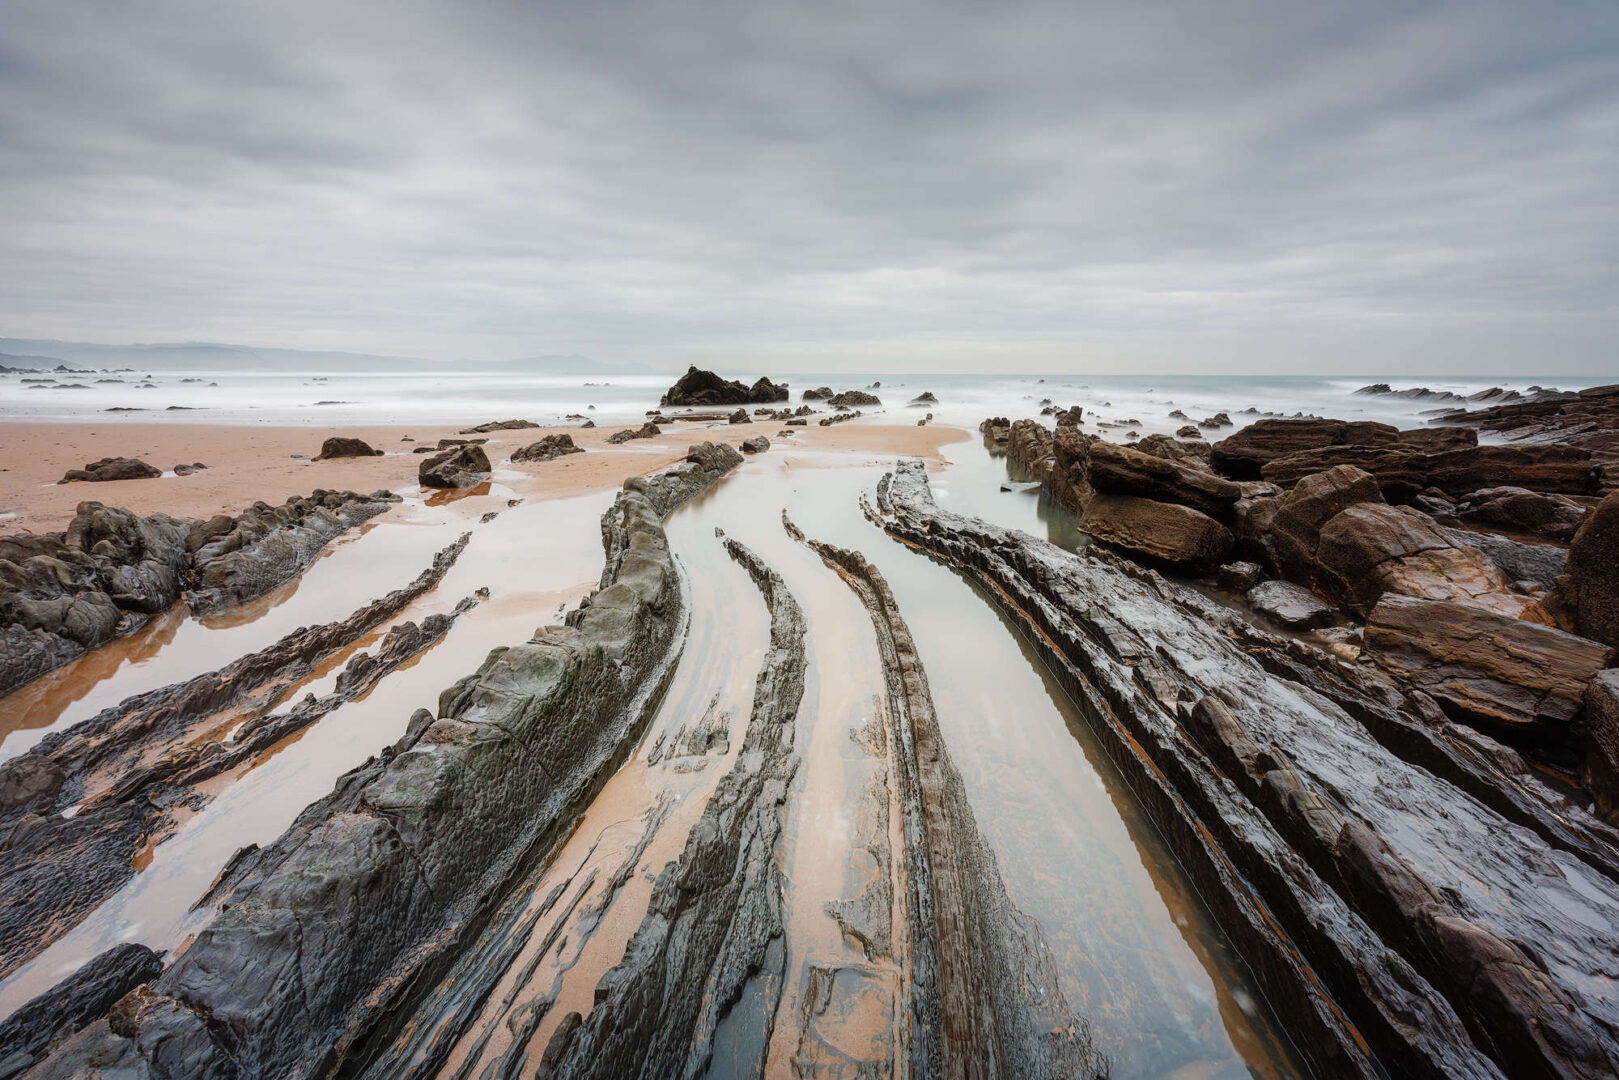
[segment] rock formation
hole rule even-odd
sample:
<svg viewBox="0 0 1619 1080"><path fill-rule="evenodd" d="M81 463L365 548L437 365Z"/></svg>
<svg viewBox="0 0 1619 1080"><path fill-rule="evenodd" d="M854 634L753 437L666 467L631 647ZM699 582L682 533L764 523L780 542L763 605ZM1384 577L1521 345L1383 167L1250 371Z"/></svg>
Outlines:
<svg viewBox="0 0 1619 1080"><path fill-rule="evenodd" d="M407 604L436 587L468 542L465 536L436 556L432 565L413 581L335 623L299 629L266 648L188 681L140 694L43 740L28 752L0 765L0 829L11 837L0 856L0 976L9 972L67 931L135 874L133 860L143 846L159 842L209 800L208 782L243 765L337 707L369 690L382 676L437 642L471 601L451 612L392 627L374 653L352 656L331 694L306 700L281 713L271 712L290 690L313 675L314 666L399 613Z"/></svg>
<svg viewBox="0 0 1619 1080"><path fill-rule="evenodd" d="M545 437L514 452L511 457L511 462L543 462L569 455L584 452L584 448L575 446L571 436L566 433L556 433Z"/></svg>
<svg viewBox="0 0 1619 1080"><path fill-rule="evenodd" d="M485 452L479 445L469 444L444 450L423 459L418 468L418 479L421 486L445 489L464 489L474 487L488 480L493 468Z"/></svg>
<svg viewBox="0 0 1619 1080"><path fill-rule="evenodd" d="M739 381L727 381L710 371L701 370L693 366L660 399L660 407L671 407L762 404L788 400L788 384L775 384L763 376L750 387Z"/></svg>
<svg viewBox="0 0 1619 1080"><path fill-rule="evenodd" d="M372 447L364 441L358 438L333 436L326 439L320 452L313 460L317 461L344 458L375 456L382 456L384 451Z"/></svg>
<svg viewBox="0 0 1619 1080"><path fill-rule="evenodd" d="M1095 547L1076 554L1023 534L943 511L932 503L921 462L904 463L878 487L879 525L983 584L1076 702L1265 992L1312 1068L1322 1075L1603 1076L1619 1063L1619 996L1606 972L1610 941L1619 926L1619 868L1612 830L1540 783L1517 755L1444 717L1425 693L1404 691L1379 672L1267 634L1240 616Z"/></svg>
<svg viewBox="0 0 1619 1080"><path fill-rule="evenodd" d="M610 444L619 445L635 439L650 438L655 437L661 434L661 430L655 423L648 421L637 429L624 429L608 437L606 441Z"/></svg>
<svg viewBox="0 0 1619 1080"><path fill-rule="evenodd" d="M82 469L68 470L58 484L74 482L97 482L121 480L158 478L162 476L162 471L138 459L121 457L101 459L88 464Z"/></svg>
<svg viewBox="0 0 1619 1080"><path fill-rule="evenodd" d="M829 400L829 404L838 408L851 408L876 406L881 404L880 398L876 395L862 390L847 390L832 396Z"/></svg>
<svg viewBox="0 0 1619 1080"><path fill-rule="evenodd" d="M683 612L680 587L661 519L742 459L730 446L694 445L685 462L652 477L632 478L602 520L605 565L600 587L563 626L544 627L526 644L495 650L480 668L442 694L437 717L423 712L400 742L341 778L332 794L307 808L278 842L233 863L214 893L222 911L164 974L59 1048L40 1070L43 1077L76 1075L94 1061L184 1076L307 1075L359 1067L411 1018L404 1005L458 956L523 864L546 857L568 834L581 811L636 743L673 667Z"/></svg>
<svg viewBox="0 0 1619 1080"><path fill-rule="evenodd" d="M1570 546L1568 563L1570 576L1576 599L1576 622L1579 633L1619 648L1619 493L1608 495L1596 509L1587 516Z"/></svg>

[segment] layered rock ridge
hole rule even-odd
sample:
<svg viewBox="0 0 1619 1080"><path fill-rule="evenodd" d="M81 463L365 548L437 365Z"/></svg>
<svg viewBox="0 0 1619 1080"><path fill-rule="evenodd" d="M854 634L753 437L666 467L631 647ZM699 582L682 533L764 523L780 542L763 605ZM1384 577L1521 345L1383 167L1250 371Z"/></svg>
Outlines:
<svg viewBox="0 0 1619 1080"><path fill-rule="evenodd" d="M493 650L481 668L443 692L436 715L420 710L399 742L340 778L332 794L309 806L277 842L234 862L212 895L221 912L161 977L124 998L110 1014L64 1044L41 1068L41 1076L75 1076L92 1065L188 1076L316 1076L358 1072L411 1021L411 1004L453 965L515 881L553 850L638 740L679 656L686 605L662 518L741 462L734 448L707 443L692 448L686 461L654 476L630 479L602 520L605 564L600 586L562 626L542 627L528 643Z"/></svg>
<svg viewBox="0 0 1619 1080"><path fill-rule="evenodd" d="M1612 830L1541 783L1514 752L1448 720L1425 693L1406 691L1375 668L1341 663L1322 651L1266 633L1238 615L1119 557L1091 548L1080 554L934 506L921 462L904 462L880 484L877 519L892 535L956 567L1012 618L1075 701L1246 962L1301 1053L1321 1075L1604 1076L1619 1064L1619 993L1611 965L1611 943L1619 929L1619 873Z"/></svg>

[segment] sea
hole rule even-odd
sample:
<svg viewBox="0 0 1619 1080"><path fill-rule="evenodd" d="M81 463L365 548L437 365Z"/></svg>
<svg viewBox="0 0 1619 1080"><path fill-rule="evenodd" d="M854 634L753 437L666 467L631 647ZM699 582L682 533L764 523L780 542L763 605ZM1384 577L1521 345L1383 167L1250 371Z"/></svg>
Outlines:
<svg viewBox="0 0 1619 1080"><path fill-rule="evenodd" d="M603 425L639 424L679 374L525 374L519 371L183 370L40 372L0 375L0 420L70 423L138 422L294 425L328 428L405 424L471 424L494 419L523 418L545 425L584 415ZM1038 417L1044 404L1083 407L1087 429L1128 434L1170 433L1225 411L1233 426L1209 431L1214 438L1263 416L1302 414L1383 421L1403 428L1420 426L1462 402L1355 393L1369 384L1387 383L1396 391L1421 387L1466 397L1494 388L1527 392L1537 387L1571 390L1610 381L1596 378L1508 377L1133 375L814 373L771 376L790 385L794 405L809 388L871 389L884 404L863 409L858 423L912 423L930 411L938 423L974 427L987 416ZM909 405L926 391L938 404ZM751 383L757 375L724 373Z"/></svg>

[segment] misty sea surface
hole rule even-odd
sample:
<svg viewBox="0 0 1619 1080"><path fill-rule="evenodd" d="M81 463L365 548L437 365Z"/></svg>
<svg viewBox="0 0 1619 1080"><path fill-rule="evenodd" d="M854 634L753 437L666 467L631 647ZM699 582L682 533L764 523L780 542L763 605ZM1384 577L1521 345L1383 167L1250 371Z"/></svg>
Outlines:
<svg viewBox="0 0 1619 1080"><path fill-rule="evenodd" d="M475 423L493 419L524 418L546 426L584 415L601 424L640 423L679 374L534 374L446 370L441 372L263 371L189 369L77 373L44 372L0 375L0 419L54 422L236 423L328 427L421 423ZM794 405L809 388L874 389L884 405L865 408L860 422L911 423L930 411L937 422L974 428L986 416L1038 416L1045 399L1060 407L1082 405L1088 427L1099 420L1123 425L1107 434L1171 432L1224 410L1234 426L1208 432L1215 439L1264 415L1318 415L1415 427L1462 403L1357 395L1355 389L1383 381L1397 390L1420 386L1466 396L1495 386L1525 392L1536 386L1574 390L1605 381L1597 378L1516 377L1083 375L835 374L771 375L789 384ZM937 405L907 405L925 391L939 399ZM751 384L757 374L723 373ZM1169 416L1177 409L1190 419Z"/></svg>

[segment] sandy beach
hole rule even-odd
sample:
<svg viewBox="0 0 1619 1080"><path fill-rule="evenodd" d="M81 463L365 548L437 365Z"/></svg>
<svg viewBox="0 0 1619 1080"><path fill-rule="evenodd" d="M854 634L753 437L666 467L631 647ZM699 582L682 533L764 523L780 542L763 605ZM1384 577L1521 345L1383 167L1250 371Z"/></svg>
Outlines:
<svg viewBox="0 0 1619 1080"><path fill-rule="evenodd" d="M970 433L954 427L850 423L785 429L776 421L747 424L670 423L658 437L612 446L605 441L618 427L580 428L571 425L462 436L458 427L429 425L325 427L123 423L50 424L27 422L0 423L0 515L0 530L43 532L61 530L80 502L90 500L135 511L205 519L219 513L233 514L259 500L274 504L318 488L366 492L415 486L420 457L411 450L444 437L487 438L486 449L495 467L527 477L512 484L526 499L564 498L617 487L625 479L682 459L689 444L709 439L734 443L761 433L772 440L772 452L843 451L870 456L872 461L915 455L939 462L941 446L968 438ZM65 472L103 457L136 457L167 473L155 479L57 484ZM554 432L567 432L586 452L543 463L510 465L511 452ZM314 461L325 438L336 435L356 437L385 452L383 456ZM208 467L186 476L168 475L177 464L198 462Z"/></svg>

